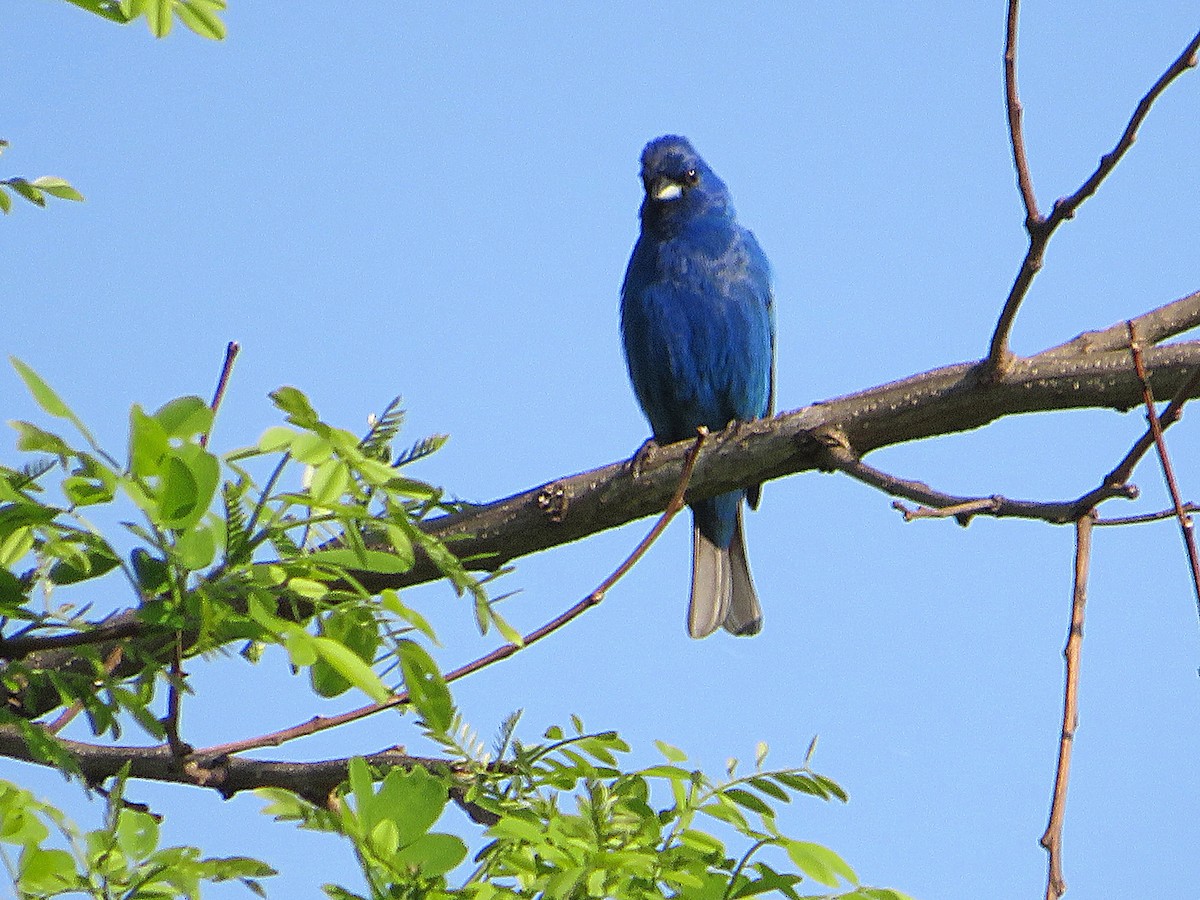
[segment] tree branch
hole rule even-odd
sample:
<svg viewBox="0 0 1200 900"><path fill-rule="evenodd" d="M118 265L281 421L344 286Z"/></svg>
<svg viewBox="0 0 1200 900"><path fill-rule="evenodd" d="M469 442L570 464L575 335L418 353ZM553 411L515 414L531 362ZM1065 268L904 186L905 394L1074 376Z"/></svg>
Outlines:
<svg viewBox="0 0 1200 900"><path fill-rule="evenodd" d="M1061 857L1062 835L1073 742L1078 723L1078 686L1080 657L1083 634L1094 512L1089 512L1076 522L1076 547L1071 612L1067 641L1063 652L1065 661L1065 682L1063 712L1050 818L1040 842L1048 854L1047 900L1057 900L1066 890Z"/></svg>
<svg viewBox="0 0 1200 900"><path fill-rule="evenodd" d="M1130 352L1143 392L1149 426L1167 486L1181 530L1190 569L1197 606L1200 611L1200 555L1197 551L1192 518L1185 509L1163 434L1164 428L1163 419L1168 425L1178 417L1181 406L1174 399L1160 419L1157 412L1142 355L1142 351L1135 326L1131 321L1128 326ZM1193 379L1200 379L1200 370L1198 370Z"/></svg>
<svg viewBox="0 0 1200 900"><path fill-rule="evenodd" d="M1075 408L1107 408L1126 411L1142 403L1141 386L1129 355L1125 321L1026 358L1016 358L1002 377L987 384L981 377L982 363L954 364L734 428L706 439L688 487L687 501L706 499L738 487L831 466L826 455L830 439L850 448L859 460L878 448L975 429L1006 416ZM442 541L473 570L494 570L517 558L574 541L663 511L679 482L691 440L660 448L635 476L629 459L553 481L512 496L425 521L422 528ZM1200 365L1200 340L1149 347L1143 357L1157 399L1167 399L1186 386L1188 397L1200 396L1193 374ZM0 644L0 655L35 669L67 670L79 663L71 645L97 642L86 632L42 637L28 635ZM1200 292L1142 314L1136 321L1147 338L1175 336L1200 324ZM367 589L401 588L442 578L434 562L419 554L413 569L400 574L353 573ZM106 637L141 640L154 633L130 610L108 618L100 625ZM58 705L54 691L36 698L25 691L0 695L5 707L33 718ZM164 633L138 654L127 654L114 675L122 677L138 669L137 657L161 651L165 663L173 634ZM1118 346L1109 350L1114 328L1126 334ZM98 652L106 656L115 644L99 641Z"/></svg>
<svg viewBox="0 0 1200 900"><path fill-rule="evenodd" d="M218 757L194 760L182 766L167 744L147 747L97 745L58 738L51 738L73 761L86 781L94 786L115 775L128 763L131 778L212 788L228 799L238 792L267 787L287 789L318 805L325 805L331 791L346 779L350 758L344 758L307 762L261 760L238 757ZM421 767L434 771L454 770L452 763L444 759L410 756L398 747L363 756L368 764L381 769ZM19 729L13 726L0 726L0 756L51 767L56 767L31 753ZM493 763L491 767L503 770L503 763Z"/></svg>
<svg viewBox="0 0 1200 900"><path fill-rule="evenodd" d="M1189 69L1197 65L1200 31L1195 35L1184 50L1142 98L1113 149L1102 157L1096 170L1072 195L1056 201L1049 217L1043 217L1038 212L1021 128L1022 110L1017 93L1016 76L1016 44L1019 0L1009 0L1005 61L1006 95L1010 135L1020 190L1027 213L1025 223L1029 238L1029 247L1001 312L992 337L984 369L985 380L1001 376L1012 359L1008 341L1017 312L1042 266L1049 241L1058 226L1075 215L1076 211L1099 187L1133 145L1138 131L1154 103L1172 82Z"/></svg>

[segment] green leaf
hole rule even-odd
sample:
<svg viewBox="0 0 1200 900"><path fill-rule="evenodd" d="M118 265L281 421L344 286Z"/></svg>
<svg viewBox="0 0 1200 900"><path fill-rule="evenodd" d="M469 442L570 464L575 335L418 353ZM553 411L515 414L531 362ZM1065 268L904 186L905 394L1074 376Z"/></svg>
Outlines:
<svg viewBox="0 0 1200 900"><path fill-rule="evenodd" d="M7 781L0 781L0 842L24 846L37 846L49 836L49 829L37 816L35 812L40 805L31 793Z"/></svg>
<svg viewBox="0 0 1200 900"><path fill-rule="evenodd" d="M318 658L318 652L315 645L315 638L298 625L293 625L284 630L284 642L292 664L298 668L310 667Z"/></svg>
<svg viewBox="0 0 1200 900"><path fill-rule="evenodd" d="M6 613L11 613L28 599L25 591L25 587L19 579L5 567L0 567L0 608L4 609Z"/></svg>
<svg viewBox="0 0 1200 900"><path fill-rule="evenodd" d="M784 802L790 802L791 798L789 794L769 779L770 778L765 776L750 779L749 783L755 788L765 794L777 800Z"/></svg>
<svg viewBox="0 0 1200 900"><path fill-rule="evenodd" d="M368 665L372 662L380 642L378 625L371 611L361 606L348 606L344 605L332 611L320 621L322 635L343 644ZM350 688L351 684L338 669L322 658L315 663L310 670L310 678L314 689L320 695L326 697L338 696Z"/></svg>
<svg viewBox="0 0 1200 900"><path fill-rule="evenodd" d="M308 599L319 600L325 597L329 592L329 587L325 584L315 580L298 577L294 577L287 581L288 589Z"/></svg>
<svg viewBox="0 0 1200 900"><path fill-rule="evenodd" d="M427 725L434 731L444 733L450 726L453 716L453 704L449 689L432 657L419 644L407 639L402 639L398 643L400 665L406 687L413 705Z"/></svg>
<svg viewBox="0 0 1200 900"><path fill-rule="evenodd" d="M699 811L735 827L744 832L749 831L749 826L747 821L737 808L731 804L726 804L718 801L708 803L700 807Z"/></svg>
<svg viewBox="0 0 1200 900"><path fill-rule="evenodd" d="M446 874L457 866L466 858L467 846L459 837L441 833L427 833L406 847L401 848L394 858L394 864L401 867L415 866L426 878Z"/></svg>
<svg viewBox="0 0 1200 900"><path fill-rule="evenodd" d="M131 18L122 10L121 6L111 0L67 0L71 3L79 7L111 21L121 24L127 24Z"/></svg>
<svg viewBox="0 0 1200 900"><path fill-rule="evenodd" d="M50 580L57 585L67 585L102 576L117 566L120 561L115 552L98 538L85 548L80 556L70 561L59 561L52 566L49 573Z"/></svg>
<svg viewBox="0 0 1200 900"><path fill-rule="evenodd" d="M545 829L541 823L530 821L513 815L509 815L502 818L488 829L488 834L493 837L506 838L521 841L535 845L543 845L545 838Z"/></svg>
<svg viewBox="0 0 1200 900"><path fill-rule="evenodd" d="M186 529L195 525L208 510L217 490L220 474L220 465L216 457L196 444L186 444L180 448L169 451L166 458L158 500L161 519L160 524L172 529Z"/></svg>
<svg viewBox="0 0 1200 900"><path fill-rule="evenodd" d="M116 835L118 845L126 855L135 860L142 860L149 856L157 847L159 838L159 827L154 818L148 814L130 809L122 809L118 815Z"/></svg>
<svg viewBox="0 0 1200 900"><path fill-rule="evenodd" d="M393 589L386 589L380 593L380 600L383 608L409 623L414 628L423 634L433 643L438 643L434 630L425 617L402 602L397 591Z"/></svg>
<svg viewBox="0 0 1200 900"><path fill-rule="evenodd" d="M168 438L178 438L187 439L207 433L211 428L213 417L213 412L206 402L196 396L185 396L170 401L154 413L153 417L159 424Z"/></svg>
<svg viewBox="0 0 1200 900"><path fill-rule="evenodd" d="M312 637L312 645L318 655L342 677L365 693L376 702L383 702L390 697L391 693L369 664L360 659L354 652L343 644L329 638L321 637Z"/></svg>
<svg viewBox="0 0 1200 900"><path fill-rule="evenodd" d="M159 593L167 584L169 570L164 560L153 556L143 548L135 548L131 553L131 563L140 586L147 595L153 595Z"/></svg>
<svg viewBox="0 0 1200 900"><path fill-rule="evenodd" d="M45 197L42 191L35 187L26 179L18 177L5 180L3 183L5 184L18 194L36 205L43 207L45 206Z"/></svg>
<svg viewBox="0 0 1200 900"><path fill-rule="evenodd" d="M57 435L43 430L37 426L25 421L10 421L9 424L18 432L17 449L24 452L41 452L50 453L56 456L65 463L75 453L65 441Z"/></svg>
<svg viewBox="0 0 1200 900"><path fill-rule="evenodd" d="M728 788L721 793L739 805L761 815L768 816L774 815L771 807L757 796L745 790L737 788Z"/></svg>
<svg viewBox="0 0 1200 900"><path fill-rule="evenodd" d="M0 213L9 214L12 202L10 198L3 188L3 182L0 182Z"/></svg>
<svg viewBox="0 0 1200 900"><path fill-rule="evenodd" d="M218 10L224 10L226 5L224 0L182 0L176 7L176 14L182 23L199 36L214 40L223 40L226 34L225 25L216 14Z"/></svg>
<svg viewBox="0 0 1200 900"><path fill-rule="evenodd" d="M170 447L166 432L161 423L154 417L147 415L137 403L130 408L130 470L134 476L145 478L159 475L165 457Z"/></svg>
<svg viewBox="0 0 1200 900"><path fill-rule="evenodd" d="M67 419L74 422L76 416L54 390L29 367L16 357L10 357L10 361L24 382L31 395L43 410L54 417Z"/></svg>
<svg viewBox="0 0 1200 900"><path fill-rule="evenodd" d="M348 783L355 798L359 815L367 825L371 823L365 818L366 812L374 796L373 780L369 766L362 757L353 757L350 762L348 768Z"/></svg>
<svg viewBox="0 0 1200 900"><path fill-rule="evenodd" d="M14 566L33 548L35 541L32 528L26 527L20 527L15 529L0 541L0 565L7 568Z"/></svg>
<svg viewBox="0 0 1200 900"><path fill-rule="evenodd" d="M812 879L826 886L835 887L839 884L839 876L852 884L858 880L853 870L833 851L823 846L811 842L788 840L784 846L789 857L798 868Z"/></svg>
<svg viewBox="0 0 1200 900"><path fill-rule="evenodd" d="M313 433L295 434L291 441L291 452L293 457L300 462L315 466L322 464L331 458L333 449L331 443L326 437Z"/></svg>
<svg viewBox="0 0 1200 900"><path fill-rule="evenodd" d="M172 13L173 0L142 0L143 11L152 34L157 38L163 38L170 32L173 20Z"/></svg>
<svg viewBox="0 0 1200 900"><path fill-rule="evenodd" d="M372 799L369 810L359 810L368 828L374 828L374 823L387 819L395 824L398 844L402 847L411 845L428 832L440 817L448 801L448 790L445 784L421 766L406 772L400 769L392 769L383 780L378 793Z"/></svg>
<svg viewBox="0 0 1200 900"><path fill-rule="evenodd" d="M178 533L175 540L174 548L180 563L185 568L191 571L197 571L205 568L211 564L215 558L217 543L214 524L204 526L197 526Z"/></svg>
<svg viewBox="0 0 1200 900"><path fill-rule="evenodd" d="M67 851L56 849L43 849L36 847L27 847L21 854L18 867L19 873L19 884L22 890L32 894L43 893L51 895L59 893L77 882L76 870L74 860Z"/></svg>
<svg viewBox="0 0 1200 900"><path fill-rule="evenodd" d="M293 439L297 436L297 432L291 428L281 425L269 427L259 439L257 446L259 450L265 453L271 453L281 451L289 448Z"/></svg>
<svg viewBox="0 0 1200 900"><path fill-rule="evenodd" d="M415 564L415 555L412 542L403 529L391 523L386 523L385 530L396 557L404 562L406 567L403 571L410 569Z"/></svg>
<svg viewBox="0 0 1200 900"><path fill-rule="evenodd" d="M32 185L58 198L81 202L85 199L82 195L64 179L50 176L45 176L32 180Z"/></svg>
<svg viewBox="0 0 1200 900"><path fill-rule="evenodd" d="M814 773L813 777L817 783L827 791L832 796L844 803L849 801L848 794L838 784L828 777Z"/></svg>
<svg viewBox="0 0 1200 900"><path fill-rule="evenodd" d="M412 562L383 551L365 550L359 553L349 548L338 548L334 549L313 551L307 558L317 564L327 564L346 569L387 574L403 573L412 568Z"/></svg>
<svg viewBox="0 0 1200 900"><path fill-rule="evenodd" d="M113 499L114 493L111 487L103 481L81 476L73 475L64 479L61 486L64 494L70 502L72 506L77 507L107 503Z"/></svg>
<svg viewBox="0 0 1200 900"><path fill-rule="evenodd" d="M284 386L271 393L270 397L277 407L286 414L288 421L302 428L309 429L319 424L319 417L306 396L298 389L288 386Z"/></svg>
<svg viewBox="0 0 1200 900"><path fill-rule="evenodd" d="M681 763L687 761L687 754L678 748L659 740L655 740L655 745L662 754L669 762L676 763Z"/></svg>
<svg viewBox="0 0 1200 900"><path fill-rule="evenodd" d="M309 493L315 505L322 506L333 506L349 488L350 482L349 468L344 461L337 459L329 459L315 468L309 489Z"/></svg>

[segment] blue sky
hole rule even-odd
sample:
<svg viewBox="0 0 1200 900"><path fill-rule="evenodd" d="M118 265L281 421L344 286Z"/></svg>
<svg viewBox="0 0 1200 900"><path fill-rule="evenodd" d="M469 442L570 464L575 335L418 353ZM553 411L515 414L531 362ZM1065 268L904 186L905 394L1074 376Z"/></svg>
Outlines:
<svg viewBox="0 0 1200 900"><path fill-rule="evenodd" d="M789 409L981 354L1026 246L1002 107L1003 4L538 3L504 14L485 4L230 4L228 41L210 44L183 30L155 42L141 24L121 29L58 1L11 3L0 22L5 71L0 90L0 176L66 176L88 199L40 210L20 202L2 223L7 325L0 342L52 382L108 445L122 447L128 405L211 391L227 340L244 347L213 440L223 450L249 443L277 420L265 394L284 383L304 388L327 419L356 429L398 392L406 398L408 438L448 431L452 441L414 474L481 502L628 456L648 434L624 373L617 330L618 289L637 228L639 150L657 134L684 133L730 186L743 223L754 230L776 269L779 408ZM619 728L649 763L654 737L679 745L713 772L765 739L778 766L800 761L814 733L821 735L815 765L851 792L848 807L789 807L784 830L838 849L867 882L898 887L922 899L1038 897L1045 879L1044 830L1057 748L1073 539L1070 529L1012 521L902 523L886 497L841 476L807 474L766 485L761 510L748 518L748 546L767 621L759 638L689 641L683 627L691 537L680 520L605 602L557 636L459 685L455 697L483 735L519 706L528 738L577 712L591 728ZM1200 629L1176 525L1097 532L1065 848L1071 899L1182 895L1199 880ZM1196 291L1195 201L1200 191L1200 79L1190 72L1162 98L1125 163L1057 236L1013 333L1017 352L1032 352ZM1030 157L1042 208L1076 188L1116 139L1137 101L1197 30L1194 3L1028 3L1022 17L1020 72ZM1117 462L1144 427L1140 413L1078 412L1005 420L981 431L872 455L874 465L957 492L1055 499L1081 495ZM167 837L219 853L251 852L281 868L272 896L316 896L321 881L357 882L347 846L266 823L256 799L140 784L133 792L167 815ZM314 702L275 655L254 669L239 659L195 662L184 735L198 746L258 734L355 701ZM524 560L499 583L513 624L531 629L592 590L645 532L644 522ZM307 760L419 743L407 720L387 717L263 754ZM407 592L451 637L447 668L492 645L469 636L467 607L440 584ZM97 813L55 777L0 762L0 775L32 784L86 820ZM1186 420L1170 436L1185 493L1200 494L1196 428ZM12 370L0 367L0 415L41 420ZM1162 480L1151 458L1136 473L1144 498L1106 515L1163 508Z"/></svg>

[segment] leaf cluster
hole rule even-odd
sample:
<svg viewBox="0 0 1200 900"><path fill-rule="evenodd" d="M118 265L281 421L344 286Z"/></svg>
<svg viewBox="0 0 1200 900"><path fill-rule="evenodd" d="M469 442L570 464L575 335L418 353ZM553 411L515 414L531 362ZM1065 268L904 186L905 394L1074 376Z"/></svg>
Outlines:
<svg viewBox="0 0 1200 900"><path fill-rule="evenodd" d="M15 359L13 365L44 414L70 427L61 431L23 420L11 423L29 460L22 468L0 468L0 682L10 701L0 709L0 728L17 729L29 753L64 772L82 774L70 746L37 716L61 706L84 713L93 735L115 737L130 723L168 745L180 766L216 764L181 740L176 712L188 688L179 659L240 644L243 657L257 663L268 646L280 646L293 670L306 672L314 694L332 698L355 688L373 701L372 709L404 705L443 756L373 767L361 758L348 762L346 782L316 806L322 792L262 788L270 816L347 840L361 870L367 894L336 885L325 886L333 900L459 897L743 898L771 892L799 900L810 887L852 900L899 900L901 894L860 885L854 872L833 850L783 834L775 811L798 797L846 801L839 785L807 768L764 769L765 746L747 775L732 762L721 780L689 767L682 751L660 743L665 763L638 769L628 763L629 745L615 732L588 733L577 718L528 745L516 737L517 714L507 718L490 750L463 719L431 651L438 638L426 617L392 590L369 591L363 574L406 572L421 557L432 561L469 605L481 632L494 628L513 646L522 641L460 559L421 527L426 515L454 508L435 487L406 475L405 467L442 446L444 435L395 449L403 417L395 400L359 435L324 421L301 390L284 386L270 396L284 419L252 444L220 454L209 447L215 412L197 396L179 397L152 411L132 406L124 452L111 453L54 389L32 369ZM254 860L204 860L194 847L159 849L156 819L122 802L123 775L110 792L109 814L102 828L84 835L56 811L13 786L0 786L0 842L21 848L7 863L10 877L23 898L83 890L97 897L196 896L202 881L237 879L256 892L270 868ZM63 595L122 583L132 600L115 639L113 619L97 622ZM461 836L434 829L453 802L485 828L471 849ZM67 849L45 844L53 825ZM67 666L48 648L68 648Z"/></svg>
<svg viewBox="0 0 1200 900"><path fill-rule="evenodd" d="M760 744L753 772L738 776L736 761L731 761L725 778L716 781L687 766L684 752L660 742L666 763L632 770L620 760L631 749L616 732L587 733L577 718L569 737L558 725L547 730L542 743L525 745L512 738L513 718L501 731L495 763L487 755L462 757L438 771L392 769L375 790L366 762L354 760L348 785L328 810L316 807L280 790L260 791L270 802L263 812L308 828L342 834L353 842L372 900L388 898L630 898L686 897L701 900L726 900L777 893L794 900L819 896L858 900L905 900L900 892L861 885L854 871L838 854L820 845L786 836L777 825L776 810L798 796L845 802L846 794L834 781L807 768L764 769L766 748ZM460 867L468 852L465 842L452 835L431 831L453 796L491 821L470 869ZM333 900L368 900L342 886L324 886Z"/></svg>
<svg viewBox="0 0 1200 900"><path fill-rule="evenodd" d="M41 377L16 359L13 364L44 412L73 426L77 440L27 421L14 422L18 448L34 458L22 469L0 468L0 656L8 658L0 679L12 698L20 697L24 715L0 712L0 720L20 720L55 707L80 703L96 734L119 734L122 711L156 739L164 736L163 724L150 708L174 648L189 656L241 643L244 656L256 661L272 643L286 649L293 668L308 671L315 692L330 698L355 687L377 702L393 696L387 674L399 674L421 714L444 729L449 723L450 703L426 648L436 640L427 620L390 589L374 596L358 582L363 573L404 572L420 554L438 563L459 593L470 595L480 629L496 626L510 641L520 638L496 613L484 588L441 543L425 534L418 525L429 512L449 508L438 489L403 475L402 467L431 452L445 438L427 439L392 456L390 442L399 427L395 402L363 438L323 422L301 391L284 387L272 395L288 424L270 428L257 443L219 456L206 447L214 412L198 397L178 397L152 413L135 404L130 411L128 447L120 458L101 447L85 424ZM123 576L133 600L132 639L121 642L121 665L114 666L101 650L104 627L87 619L88 608L57 600L63 588L83 589L111 574ZM36 648L58 641L74 645L72 666L41 666ZM92 522L99 515L122 520L123 537L107 534ZM52 490L46 482L56 470L61 476ZM253 471L268 473L261 485Z"/></svg>
<svg viewBox="0 0 1200 900"><path fill-rule="evenodd" d="M0 781L0 857L13 884L17 900L35 900L67 895L109 900L117 898L199 898L203 882L238 881L260 896L265 896L259 880L277 873L263 862L245 857L204 858L194 846L160 847L159 821L154 815L122 802L124 782L121 778L107 799L103 826L85 833L58 810L9 781Z"/></svg>
<svg viewBox="0 0 1200 900"><path fill-rule="evenodd" d="M226 0L66 0L72 4L110 21L123 25L144 17L151 32L157 39L169 35L176 19L190 30L202 37L214 40L222 40L226 33L225 25L220 16L228 6Z"/></svg>
<svg viewBox="0 0 1200 900"><path fill-rule="evenodd" d="M48 196L82 202L84 198L70 183L60 177L44 176L31 180L19 177L0 179L0 213L9 214L13 202L10 193L23 198L37 206L44 207ZM7 148L8 142L0 139L0 154Z"/></svg>

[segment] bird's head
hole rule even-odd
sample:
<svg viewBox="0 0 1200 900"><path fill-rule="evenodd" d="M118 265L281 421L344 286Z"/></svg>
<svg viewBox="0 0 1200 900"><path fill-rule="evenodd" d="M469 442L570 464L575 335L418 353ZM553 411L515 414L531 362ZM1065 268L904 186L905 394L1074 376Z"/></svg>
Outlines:
<svg viewBox="0 0 1200 900"><path fill-rule="evenodd" d="M655 226L667 226L671 223L711 214L733 214L727 187L697 153L685 137L667 135L650 142L643 151L641 176L645 190L645 197L642 207L643 222Z"/></svg>

